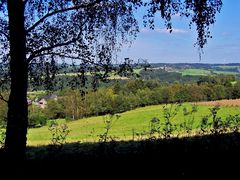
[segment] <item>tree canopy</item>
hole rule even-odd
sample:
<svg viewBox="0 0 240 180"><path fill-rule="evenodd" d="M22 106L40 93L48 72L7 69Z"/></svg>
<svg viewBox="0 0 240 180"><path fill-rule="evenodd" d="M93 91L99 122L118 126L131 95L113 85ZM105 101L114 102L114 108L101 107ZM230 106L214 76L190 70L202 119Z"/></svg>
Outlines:
<svg viewBox="0 0 240 180"><path fill-rule="evenodd" d="M114 57L112 53L122 44L130 41L134 39L139 31L138 22L134 14L138 8L144 6L148 9L143 18L145 27L146 25L153 29L155 27L154 23L156 14L160 13L161 17L165 22L166 27L171 32L173 27L171 21L173 16L177 14L190 18L190 26L195 25L198 35L196 45L202 49L207 42L207 39L211 37L209 26L215 22L215 14L220 11L222 4L222 0L153 0L149 1L135 0L97 0L93 1L83 0L24 0L24 21L26 36L26 53L27 61L33 66L29 66L29 70L30 75L37 74L41 76L50 74L55 72L53 68L57 60L70 60L79 64L90 65L100 65L105 68L111 64ZM2 0L0 6L1 9L0 14L0 57L1 61L5 62L9 61L9 42L8 13L6 0ZM39 64L50 72L47 73L39 69Z"/></svg>
<svg viewBox="0 0 240 180"><path fill-rule="evenodd" d="M29 74L34 83L42 83L41 77L46 77L45 82L51 81L55 77L49 75L56 73L56 65L65 61L75 63L81 66L80 72L85 72L87 68L95 73L100 67L107 73L113 58L113 52L118 48L120 44L130 41L135 37L138 30L137 22L133 14L134 7L139 6L141 2L121 1L103 1L99 0L93 1L80 1L60 0L56 1L42 0L26 0L24 6L26 40L26 58L29 65ZM1 42L0 59L4 62L9 62L9 41L8 14L6 6L2 5L1 26Z"/></svg>

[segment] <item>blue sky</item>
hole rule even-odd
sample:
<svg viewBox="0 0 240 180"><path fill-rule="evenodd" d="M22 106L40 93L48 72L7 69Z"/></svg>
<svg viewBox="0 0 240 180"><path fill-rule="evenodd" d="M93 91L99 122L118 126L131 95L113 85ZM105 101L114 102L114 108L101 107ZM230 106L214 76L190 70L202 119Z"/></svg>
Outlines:
<svg viewBox="0 0 240 180"><path fill-rule="evenodd" d="M155 30L150 30L146 28L141 28L141 32L139 33L137 38L130 47L123 47L120 53L118 53L118 59L122 59L128 57L134 60L141 58L148 59L149 62L170 63L176 63L174 62L182 63L186 62L193 63L240 63L240 18L239 14L240 8L240 0L223 0L223 6L220 14L217 14L216 23L211 27L211 31L213 38L208 40L208 44L203 49L204 53L201 60L199 58L199 51L194 45L197 38L195 28L189 29L188 23L188 19L175 16L173 19L173 33L166 32L163 25L163 21L160 20Z"/></svg>

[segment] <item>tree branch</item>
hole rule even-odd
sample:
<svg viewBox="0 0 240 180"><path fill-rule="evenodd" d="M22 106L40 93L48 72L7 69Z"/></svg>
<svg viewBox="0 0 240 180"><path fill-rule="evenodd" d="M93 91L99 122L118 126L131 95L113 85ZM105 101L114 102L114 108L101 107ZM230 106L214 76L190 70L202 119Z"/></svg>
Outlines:
<svg viewBox="0 0 240 180"><path fill-rule="evenodd" d="M80 31L77 36L76 38L71 38L73 39L62 43L59 43L51 46L45 47L44 47L36 51L31 52L32 54L27 58L27 62L30 63L32 59L34 59L36 57L40 57L42 55L46 55L50 53L50 52L45 53L41 53L44 51L48 51L53 49L59 47L65 46L75 42L80 38L81 32L82 31ZM87 22L87 18L82 24L83 25Z"/></svg>
<svg viewBox="0 0 240 180"><path fill-rule="evenodd" d="M38 50L33 52L29 57L30 58L27 58L28 63L30 63L30 61L36 57L41 56L41 52L46 51L48 51L58 47L66 46L72 43L76 42L80 35L80 32L79 35L75 38L71 38L73 39L62 43L59 43L51 46L45 47L44 47Z"/></svg>
<svg viewBox="0 0 240 180"><path fill-rule="evenodd" d="M3 31L1 30L0 29L0 34L4 35L7 39L9 42L10 38L9 35Z"/></svg>
<svg viewBox="0 0 240 180"><path fill-rule="evenodd" d="M74 56L68 55L60 53L48 52L46 53L42 53L36 56L35 58L41 56L43 56L52 55L61 57L66 58L79 60L81 58Z"/></svg>
<svg viewBox="0 0 240 180"><path fill-rule="evenodd" d="M0 100L4 101L4 102L8 103L8 100L7 100L3 97L1 93L0 94Z"/></svg>
<svg viewBox="0 0 240 180"><path fill-rule="evenodd" d="M42 23L48 18L59 13L67 12L68 11L77 10L83 8L87 8L95 5L101 2L101 0L95 0L94 2L90 3L77 5L64 9L57 10L50 13L48 13L41 18L36 22L29 28L26 30L26 34L27 33L31 31L35 28L40 24Z"/></svg>

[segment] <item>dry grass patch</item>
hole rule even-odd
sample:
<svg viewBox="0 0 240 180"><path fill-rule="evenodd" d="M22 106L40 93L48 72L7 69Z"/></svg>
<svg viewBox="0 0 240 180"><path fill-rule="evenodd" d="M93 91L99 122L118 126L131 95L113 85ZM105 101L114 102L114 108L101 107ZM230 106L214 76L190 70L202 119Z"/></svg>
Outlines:
<svg viewBox="0 0 240 180"><path fill-rule="evenodd" d="M198 102L197 105L213 106L240 106L240 99L230 99L228 100L224 100L212 101L202 102Z"/></svg>

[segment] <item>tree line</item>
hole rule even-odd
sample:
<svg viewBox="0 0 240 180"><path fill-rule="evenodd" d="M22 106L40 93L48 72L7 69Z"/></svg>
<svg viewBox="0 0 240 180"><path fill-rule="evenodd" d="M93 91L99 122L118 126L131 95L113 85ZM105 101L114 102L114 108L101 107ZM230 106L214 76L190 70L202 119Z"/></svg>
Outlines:
<svg viewBox="0 0 240 180"><path fill-rule="evenodd" d="M116 82L109 86L99 88L95 91L90 90L83 92L77 88L73 89L68 88L55 92L59 95L57 100L48 100L46 109L42 109L34 105L29 106L29 127L38 127L46 124L47 120L52 119L65 118L71 120L76 120L85 117L108 114L113 114L127 111L139 107L143 107L149 105L165 104L179 102L179 103L186 102L208 101L224 99L233 99L240 98L240 80L235 83L230 83L234 80L232 76L210 76L200 78L197 82L187 83L163 83L158 80L154 80L132 79L132 80ZM5 125L7 109L6 103L2 102L0 104L0 112L1 124Z"/></svg>

